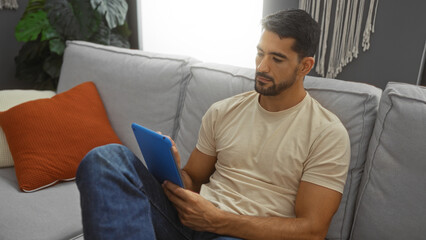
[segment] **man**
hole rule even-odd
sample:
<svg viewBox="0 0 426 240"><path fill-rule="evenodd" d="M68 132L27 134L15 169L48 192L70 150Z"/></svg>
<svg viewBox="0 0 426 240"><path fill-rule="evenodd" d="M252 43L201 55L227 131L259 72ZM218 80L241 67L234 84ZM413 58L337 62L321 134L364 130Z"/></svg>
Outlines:
<svg viewBox="0 0 426 240"><path fill-rule="evenodd" d="M181 172L186 189L181 188L169 182L158 184L134 155L125 146L111 145L98 148L90 152L81 163L77 175L77 182L81 195L84 232L86 239L230 239L234 237L244 239L323 239L326 235L330 222L340 203L349 163L349 139L345 129L337 117L325 109L304 90L303 81L314 65L314 56L318 43L320 26L303 10L291 10L276 13L265 18L262 23L264 29L257 48L255 90L220 101L212 105L203 118L196 147ZM172 152L180 166L180 160L178 150L173 142Z"/></svg>

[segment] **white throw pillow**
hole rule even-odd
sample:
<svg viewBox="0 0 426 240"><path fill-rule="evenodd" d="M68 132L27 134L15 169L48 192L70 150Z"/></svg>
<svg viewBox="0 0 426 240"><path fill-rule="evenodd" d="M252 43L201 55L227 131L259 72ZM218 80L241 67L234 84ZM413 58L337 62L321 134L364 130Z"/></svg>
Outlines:
<svg viewBox="0 0 426 240"><path fill-rule="evenodd" d="M15 106L28 101L45 98L50 98L57 94L53 91L28 90L0 90L0 111L5 111ZM0 125L0 167L10 167L14 165L13 159L8 146L7 139Z"/></svg>

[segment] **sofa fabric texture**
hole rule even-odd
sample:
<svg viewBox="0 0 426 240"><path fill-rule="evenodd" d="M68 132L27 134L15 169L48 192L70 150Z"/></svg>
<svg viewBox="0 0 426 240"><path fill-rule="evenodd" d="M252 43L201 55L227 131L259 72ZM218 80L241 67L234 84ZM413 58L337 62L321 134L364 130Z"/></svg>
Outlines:
<svg viewBox="0 0 426 240"><path fill-rule="evenodd" d="M327 236L328 239L348 239L351 229L353 215L359 186L362 174L369 142L374 125L378 109L378 105L382 90L369 85L337 80L307 76L304 84L307 91L326 108L338 116L347 130L350 138L351 146L351 157L348 174L342 199L338 210L331 222Z"/></svg>
<svg viewBox="0 0 426 240"><path fill-rule="evenodd" d="M0 239L9 240L46 240L71 239L82 234L80 203L78 190L74 181L61 183L51 187L32 193L24 193L19 190L15 173L14 168L2 168L0 172Z"/></svg>
<svg viewBox="0 0 426 240"><path fill-rule="evenodd" d="M424 158L426 133L425 88L406 84L390 83L384 91L370 85L339 80L306 76L304 84L308 93L325 107L337 115L348 131L351 144L351 158L348 175L339 209L333 218L326 239L422 239L426 234L424 227L426 223L424 202L426 201L424 173L426 169ZM213 102L254 89L254 69L211 63L203 63L190 57L161 54L119 48L78 41L67 42L57 93L64 92L85 81L92 81L96 85L112 127L121 141L143 160L130 125L134 122L171 136L176 142L184 165L196 143L202 116ZM34 193L27 194L19 191L14 168L0 168L0 239L83 239L79 201L79 194L74 182L61 183Z"/></svg>
<svg viewBox="0 0 426 240"><path fill-rule="evenodd" d="M189 79L189 64L197 60L187 57L151 53L76 41L68 44L65 54L58 87L58 93L65 91L84 81L91 81L95 83L102 99L112 126L123 143L128 146L139 158L143 158L129 125L134 122L172 137L176 135L175 130L179 116L184 89Z"/></svg>
<svg viewBox="0 0 426 240"><path fill-rule="evenodd" d="M360 197L354 221L352 239L356 240L367 239L425 239L426 207L426 177L425 173L426 165L426 88L399 83L389 83L386 88L381 99L378 115L371 142L362 182L360 188Z"/></svg>

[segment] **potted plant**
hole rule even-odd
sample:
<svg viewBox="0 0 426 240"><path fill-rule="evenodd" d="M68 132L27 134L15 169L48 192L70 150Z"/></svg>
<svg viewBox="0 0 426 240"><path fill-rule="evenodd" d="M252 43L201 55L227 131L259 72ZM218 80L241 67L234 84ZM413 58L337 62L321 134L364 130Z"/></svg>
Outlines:
<svg viewBox="0 0 426 240"><path fill-rule="evenodd" d="M106 45L110 45L127 48L130 46L128 39L130 35L130 31L126 22L126 18L128 6L125 0L29 0L27 7L15 30L15 36L17 40L24 43L15 59L16 67L16 77L20 80L31 81L36 89L56 89L62 64L66 40L82 40Z"/></svg>

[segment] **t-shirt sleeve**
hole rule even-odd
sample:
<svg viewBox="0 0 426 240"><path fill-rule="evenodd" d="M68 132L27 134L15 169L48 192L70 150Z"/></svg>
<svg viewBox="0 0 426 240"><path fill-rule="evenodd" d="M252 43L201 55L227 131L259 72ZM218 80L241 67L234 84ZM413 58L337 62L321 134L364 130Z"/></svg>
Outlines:
<svg viewBox="0 0 426 240"><path fill-rule="evenodd" d="M205 114L202 119L201 126L199 132L198 140L196 146L197 149L203 153L208 155L211 156L215 156L217 155L216 151L215 134L215 130L214 132L216 122L217 114L217 110L215 110L214 105L209 108Z"/></svg>
<svg viewBox="0 0 426 240"><path fill-rule="evenodd" d="M315 140L311 147L308 158L305 163L303 174L301 180L312 183L343 193L343 191L346 180L350 159L350 142L348 134L344 126L340 123L335 123L322 130L322 131Z"/></svg>

